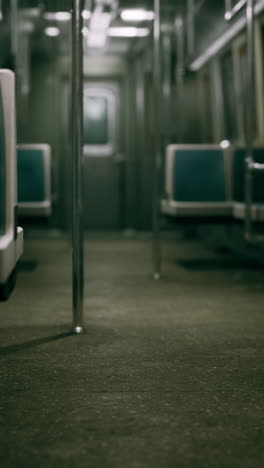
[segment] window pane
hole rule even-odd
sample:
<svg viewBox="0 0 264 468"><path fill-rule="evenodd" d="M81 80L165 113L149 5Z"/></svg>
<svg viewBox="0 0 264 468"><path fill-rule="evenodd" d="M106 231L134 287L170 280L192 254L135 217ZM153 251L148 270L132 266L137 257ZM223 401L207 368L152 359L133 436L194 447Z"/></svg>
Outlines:
<svg viewBox="0 0 264 468"><path fill-rule="evenodd" d="M228 51L222 56L221 63L222 78L223 88L223 95L224 117L224 132L225 130L224 138L231 140L235 140L237 136L237 130L235 106L234 78L232 52Z"/></svg>
<svg viewBox="0 0 264 468"><path fill-rule="evenodd" d="M100 96L85 96L84 101L84 141L85 145L104 145L108 144L109 137L108 132L108 101L106 97Z"/></svg>
<svg viewBox="0 0 264 468"><path fill-rule="evenodd" d="M247 94L246 96L247 85L246 81L247 71L247 47L248 46L244 45L240 47L239 52L239 64L240 70L239 68L240 78L241 82L240 97L242 104L243 112L244 134L245 136L247 106L246 104ZM253 134L255 138L257 135L257 128L256 109L255 96L254 99L254 107L252 119L253 119Z"/></svg>
<svg viewBox="0 0 264 468"><path fill-rule="evenodd" d="M206 70L203 74L202 79L202 97L204 105L203 106L203 121L202 119L203 127L203 137L204 141L208 143L213 141L213 128L212 124L213 118L212 119L213 114L212 110L211 93L211 77L209 71Z"/></svg>

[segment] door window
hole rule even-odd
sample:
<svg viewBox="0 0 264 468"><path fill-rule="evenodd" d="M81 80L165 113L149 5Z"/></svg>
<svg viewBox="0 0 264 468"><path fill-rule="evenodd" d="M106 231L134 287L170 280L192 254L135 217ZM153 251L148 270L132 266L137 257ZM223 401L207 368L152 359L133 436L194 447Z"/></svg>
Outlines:
<svg viewBox="0 0 264 468"><path fill-rule="evenodd" d="M87 156L110 156L115 151L116 129L116 100L111 90L103 89L94 89L86 87L84 95L84 151Z"/></svg>

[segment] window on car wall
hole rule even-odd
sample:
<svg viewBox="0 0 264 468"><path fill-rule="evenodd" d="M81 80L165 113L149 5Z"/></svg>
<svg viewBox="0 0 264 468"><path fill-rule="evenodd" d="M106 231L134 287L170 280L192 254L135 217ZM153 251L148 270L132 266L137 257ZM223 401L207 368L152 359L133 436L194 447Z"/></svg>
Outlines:
<svg viewBox="0 0 264 468"><path fill-rule="evenodd" d="M242 140L245 140L246 119L247 111L247 85L246 78L247 56L247 47L245 43L238 48L238 65L239 89L239 93L240 111L242 114L242 121L243 123L241 131L242 131ZM254 132L253 134L256 139L257 133L257 127L256 106L256 102L254 97L254 109L252 117L254 124L253 126Z"/></svg>
<svg viewBox="0 0 264 468"><path fill-rule="evenodd" d="M213 117L211 92L212 82L210 71L211 70L207 69L202 72L201 80L202 104L202 126L203 142L209 143L213 141Z"/></svg>
<svg viewBox="0 0 264 468"><path fill-rule="evenodd" d="M229 50L223 54L220 60L222 88L223 103L224 123L223 121L224 138L225 138L231 141L236 141L238 136L238 130L236 116L235 88L234 83L234 72L232 51Z"/></svg>

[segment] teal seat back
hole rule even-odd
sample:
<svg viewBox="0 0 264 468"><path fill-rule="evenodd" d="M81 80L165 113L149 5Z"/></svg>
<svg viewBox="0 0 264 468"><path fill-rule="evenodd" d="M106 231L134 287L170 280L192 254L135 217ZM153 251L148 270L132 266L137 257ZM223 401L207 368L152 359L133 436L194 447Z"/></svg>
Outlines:
<svg viewBox="0 0 264 468"><path fill-rule="evenodd" d="M232 175L233 187L233 201L244 203L245 201L245 148L238 148L234 150L233 171ZM259 202L264 202L264 175L261 171L260 173L254 172L253 175L253 201L258 203ZM264 163L264 148L254 148L253 153L254 160L259 163Z"/></svg>
<svg viewBox="0 0 264 468"><path fill-rule="evenodd" d="M0 93L0 235L3 235L5 230L5 218L6 208L5 206L6 202L5 191L6 187L5 172L5 147L4 124L4 119L1 92Z"/></svg>
<svg viewBox="0 0 264 468"><path fill-rule="evenodd" d="M224 157L224 151L220 149L189 149L179 149L175 150L174 165L174 191L173 189L174 200L181 202L225 202L227 198L226 193L225 168Z"/></svg>
<svg viewBox="0 0 264 468"><path fill-rule="evenodd" d="M45 199L45 172L44 155L42 149L25 149L19 148L17 151L17 163L18 185L18 203L33 202L43 202Z"/></svg>

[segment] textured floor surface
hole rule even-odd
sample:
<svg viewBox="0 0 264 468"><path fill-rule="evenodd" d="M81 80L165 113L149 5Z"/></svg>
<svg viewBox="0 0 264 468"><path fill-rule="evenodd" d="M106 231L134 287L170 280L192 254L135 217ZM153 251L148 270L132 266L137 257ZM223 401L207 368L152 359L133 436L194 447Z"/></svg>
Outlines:
<svg viewBox="0 0 264 468"><path fill-rule="evenodd" d="M0 357L0 467L39 468L71 467L86 468L200 468L211 467L240 468L264 466L264 351L263 344L264 322L264 274L262 269L222 256L218 256L191 242L166 242L163 249L164 275L161 281L155 283L150 276L150 243L146 240L102 239L86 241L86 290L85 309L86 333L81 336L69 335L71 319L71 289L70 250L66 243L58 240L27 242L16 291L8 303L0 305L1 334Z"/></svg>

